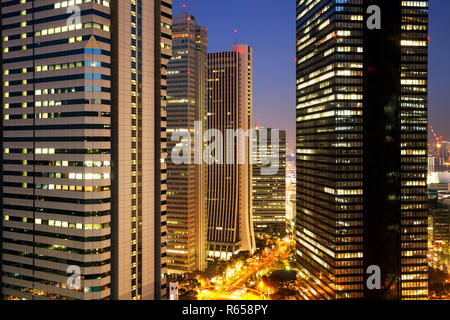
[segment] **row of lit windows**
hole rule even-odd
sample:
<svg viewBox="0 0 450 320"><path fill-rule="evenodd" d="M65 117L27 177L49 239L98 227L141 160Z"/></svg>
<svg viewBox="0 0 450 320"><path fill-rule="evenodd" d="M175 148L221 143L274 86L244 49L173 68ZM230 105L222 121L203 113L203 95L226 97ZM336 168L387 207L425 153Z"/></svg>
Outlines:
<svg viewBox="0 0 450 320"><path fill-rule="evenodd" d="M111 227L109 223L99 224L91 224L73 223L65 221L49 220L35 219L34 222L38 225L45 225L57 227L74 229L85 230L97 230L107 228ZM25 223L33 223L33 219L24 217L20 220ZM10 221L10 217L7 215L5 215L4 218L5 221Z"/></svg>
<svg viewBox="0 0 450 320"><path fill-rule="evenodd" d="M84 79L97 80L104 79L109 80L109 76L104 75L100 74L85 73L84 75L74 75L79 77L76 79L80 79L80 76L84 78ZM12 98L15 94L19 93L22 97L23 96L33 95L33 91L20 91L16 92L12 91L11 92L7 91L8 92L4 92L4 97L7 98L11 96ZM10 85L10 81L5 81L3 86L7 87ZM21 84L26 85L27 84L27 80L23 79ZM41 91L37 90L39 96ZM53 80L53 78L49 78L49 81ZM63 90L65 88L59 88L59 90ZM69 78L70 76L69 77L65 77L65 78ZM10 89L13 90L13 88ZM14 84L17 85L19 84ZM47 89L50 90L52 89Z"/></svg>
<svg viewBox="0 0 450 320"><path fill-rule="evenodd" d="M110 179L110 173L63 173L45 172L35 173L35 177L54 178L58 179L60 178L64 179L79 180L91 180ZM21 175L21 176L25 177L29 175L27 171L23 171Z"/></svg>
<svg viewBox="0 0 450 320"><path fill-rule="evenodd" d="M69 153L76 154L110 154L110 149L55 149L54 154L65 154ZM33 150L24 148L25 149L16 149L4 148L4 154L14 153L31 154L33 153Z"/></svg>
<svg viewBox="0 0 450 320"><path fill-rule="evenodd" d="M363 290L364 288L365 287L361 284L352 284L350 285L336 285L336 290L340 291L357 290ZM362 277L361 280L362 282Z"/></svg>
<svg viewBox="0 0 450 320"><path fill-rule="evenodd" d="M425 252L424 250L420 250L416 251L402 251L401 253L403 258L404 257L410 257L419 256L423 256Z"/></svg>
<svg viewBox="0 0 450 320"><path fill-rule="evenodd" d="M401 42L401 46L421 46L426 47L427 45L427 41L408 40L402 40Z"/></svg>
<svg viewBox="0 0 450 320"><path fill-rule="evenodd" d="M110 186L82 186L66 185L44 184L35 184L34 188L31 189L53 190L60 191L85 192L95 192L110 191ZM29 188L29 187L28 183L22 183L22 188Z"/></svg>
<svg viewBox="0 0 450 320"><path fill-rule="evenodd" d="M109 26L94 22L87 22L85 23L81 23L77 24L67 25L59 27L56 27L45 29L35 32L35 36L42 36L55 34L62 33L70 31L79 30L83 29L94 28L102 30L107 32L111 31Z"/></svg>
<svg viewBox="0 0 450 320"><path fill-rule="evenodd" d="M79 24L80 28L78 29L81 29L81 27L88 28L99 28L97 29L103 28L103 30L108 31L109 31L109 27L99 25L99 24L89 22L91 23L86 23L82 26L83 25ZM78 36L76 37L71 37L64 40L67 40L67 43L73 43L80 42L84 41L82 36ZM26 45L22 45L21 49L24 50L30 49L33 47L29 47ZM4 53L10 52L10 47L4 47L3 50ZM63 31L66 28L68 28L70 32L72 28L73 30L72 26L67 27L66 25L66 27L62 27ZM46 35L48 31L42 31L44 33L41 35ZM41 31L35 33L38 35ZM29 45L34 47L34 44ZM53 30L53 32L48 34L53 34L54 32ZM4 37L5 40L8 37ZM75 29L75 25L73 25L74 27Z"/></svg>
<svg viewBox="0 0 450 320"><path fill-rule="evenodd" d="M425 150L401 150L401 155L406 155L410 156L415 155L426 155L427 151Z"/></svg>
<svg viewBox="0 0 450 320"><path fill-rule="evenodd" d="M313 3L310 3L314 1L311 0L307 1L300 1L297 6L298 7L302 6L305 2L308 2L305 4L306 8L299 13L296 18L297 21L301 20L301 18L311 11L311 10L321 1L317 0ZM323 7L319 13L319 11L315 13L315 15L310 18L306 23L306 25L309 25L312 21L316 20L316 18L320 23L321 19L317 19L318 18L323 14L327 12L331 7L332 6L328 5L324 7ZM314 26L309 26L305 29L305 33L309 33L310 29Z"/></svg>
<svg viewBox="0 0 450 320"><path fill-rule="evenodd" d="M110 7L110 5L109 1L105 0L69 0L65 1L61 1L54 4L54 8L56 9L63 8L71 6L78 5L84 3L90 3L94 2L95 3L102 4L103 6Z"/></svg>
<svg viewBox="0 0 450 320"><path fill-rule="evenodd" d="M337 52L354 52L361 53L363 52L363 48L361 47L342 46L341 46L338 46L337 48Z"/></svg>
<svg viewBox="0 0 450 320"><path fill-rule="evenodd" d="M57 161L46 161L42 163L35 163L34 165L38 166L39 165L45 166L72 167L110 167L111 165L110 161ZM22 164L24 165L28 165L29 164L28 160L22 160ZM27 149L24 149L24 154L28 153Z"/></svg>
<svg viewBox="0 0 450 320"><path fill-rule="evenodd" d="M71 114L69 113L37 113L35 114L13 114L15 115L5 114L4 116L4 120L17 119L49 119L51 119L65 117L61 115ZM82 116L83 112L79 112L78 115L76 111L69 116L75 117L80 116ZM96 117L99 115L97 112L93 112L93 115L91 112L89 115L85 114L83 115L86 116ZM101 113L102 118L103 117L110 117L110 113Z"/></svg>
<svg viewBox="0 0 450 320"><path fill-rule="evenodd" d="M47 65L37 66L35 69L36 72L47 71L59 70L64 69L69 69L86 66L87 67L101 67L102 63L99 61L77 61L79 62L65 63L59 64Z"/></svg>
<svg viewBox="0 0 450 320"><path fill-rule="evenodd" d="M35 90L35 94L33 94L37 96L42 95L53 94L70 93L77 92L77 89L74 87L70 88L59 88L41 89ZM101 92L101 87L99 86L88 86L84 87L84 92Z"/></svg>
<svg viewBox="0 0 450 320"><path fill-rule="evenodd" d="M402 6L405 7L428 7L428 2L426 1L402 1Z"/></svg>
<svg viewBox="0 0 450 320"><path fill-rule="evenodd" d="M334 195L363 195L363 190L361 189L342 189L336 190L326 187L325 186L324 191L327 193Z"/></svg>
<svg viewBox="0 0 450 320"><path fill-rule="evenodd" d="M330 64L317 70L313 72L312 72L304 77L297 79L297 83L304 83L307 78L311 79L310 82L311 83L316 83L324 80L333 76L333 74L330 74L324 78L314 81L312 79L323 73L327 71L329 71L333 70L334 66L334 64ZM302 88L304 87L299 87L299 89Z"/></svg>
<svg viewBox="0 0 450 320"><path fill-rule="evenodd" d="M404 297L404 299L407 299L408 296L428 296L428 290L402 290L402 294Z"/></svg>
<svg viewBox="0 0 450 320"><path fill-rule="evenodd" d="M56 100L58 101L52 100L47 100L43 101L36 101L35 103L35 107L39 107L56 106L62 106L63 104L63 100ZM83 101L83 103L78 103L80 104L84 104L99 105L103 104L101 99L91 99L88 101ZM9 109L7 108L5 107L5 109Z"/></svg>
<svg viewBox="0 0 450 320"><path fill-rule="evenodd" d="M335 274L336 276L348 274L361 274L363 273L363 269L357 268L349 268L341 269L339 268L335 270Z"/></svg>
<svg viewBox="0 0 450 320"><path fill-rule="evenodd" d="M409 24L407 25L402 25L402 29L404 30L411 31L419 31L417 30L423 31L427 31L428 29L429 28L425 25L413 25Z"/></svg>
<svg viewBox="0 0 450 320"><path fill-rule="evenodd" d="M320 254L318 250L315 247L317 247L333 258L335 257L335 253L331 250L320 243L314 240L315 239L317 238L315 234L304 227L302 230L297 231L297 242L303 245L311 251L317 254ZM311 242L316 246L314 247L308 243Z"/></svg>
<svg viewBox="0 0 450 320"><path fill-rule="evenodd" d="M414 282L402 282L401 285L402 288L426 288L428 287L428 283L427 281L423 281L421 282L418 281ZM403 293L405 292L404 290ZM426 280L425 278L424 280Z"/></svg>

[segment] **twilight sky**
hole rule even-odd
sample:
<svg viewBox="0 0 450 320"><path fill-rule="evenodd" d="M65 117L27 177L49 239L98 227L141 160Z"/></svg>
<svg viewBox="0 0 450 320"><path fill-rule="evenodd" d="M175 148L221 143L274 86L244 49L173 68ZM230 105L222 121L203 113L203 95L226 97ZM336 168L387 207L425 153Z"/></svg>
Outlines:
<svg viewBox="0 0 450 320"><path fill-rule="evenodd" d="M254 48L254 123L262 126L288 130L288 147L290 152L295 151L295 6L296 0L173 0L173 7L174 13L183 13L182 5L187 4L187 11L196 17L199 24L208 27L208 52L229 51L234 43L234 29L238 29L238 43L245 43ZM450 0L430 0L430 74L429 93L430 123L444 139L450 139L450 20L448 16L450 12Z"/></svg>

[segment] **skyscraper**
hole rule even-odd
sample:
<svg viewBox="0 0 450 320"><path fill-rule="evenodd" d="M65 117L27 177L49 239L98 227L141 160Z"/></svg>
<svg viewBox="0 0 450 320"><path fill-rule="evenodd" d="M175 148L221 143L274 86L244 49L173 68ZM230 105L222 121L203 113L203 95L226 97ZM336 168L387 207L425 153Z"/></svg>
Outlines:
<svg viewBox="0 0 450 320"><path fill-rule="evenodd" d="M286 137L286 131L282 130L278 130L278 141L272 141L272 133L275 129L264 129L262 130L257 128L254 139L260 136L262 131L266 130L267 140L267 144L261 144L256 148L253 149L255 161L252 166L252 178L253 184L252 197L253 219L255 234L258 235L268 234L274 236L286 234ZM276 174L264 174L263 168L268 166L265 158L269 158L272 155L278 154L278 169ZM272 150L275 146L278 150Z"/></svg>
<svg viewBox="0 0 450 320"><path fill-rule="evenodd" d="M2 24L2 199L2 296L7 299L158 299L166 294L165 271L165 156L165 90L166 66L171 56L171 0L98 1L84 0L60 1L1 1ZM79 275L82 282L71 289L68 276L75 278Z"/></svg>
<svg viewBox="0 0 450 320"><path fill-rule="evenodd" d="M227 259L241 251L255 251L255 244L252 217L252 178L251 165L249 159L249 139L247 135L243 152L238 152L236 143L232 153L228 148L214 151L221 155L224 160L222 164L215 163L207 166L207 202L208 224L208 255L222 259ZM245 132L252 128L252 110L253 106L252 87L252 49L247 45L233 45L233 51L213 53L208 53L208 87L207 130L214 129L220 131L225 138L227 129L235 131L239 129ZM239 155L243 156L245 164L239 164Z"/></svg>
<svg viewBox="0 0 450 320"><path fill-rule="evenodd" d="M203 271L206 267L206 228L207 224L206 203L206 169L203 163L195 163L194 158L195 143L193 138L191 144L190 164L175 164L168 157L167 180L167 260L168 271L176 273L189 272L197 270ZM170 136L175 132L187 132L194 138L195 123L201 123L203 129L205 125L207 101L206 81L207 73L207 28L198 25L195 17L189 14L179 14L173 16L173 39L172 58L168 65L168 96L167 117L168 149L170 154L177 142L171 140ZM203 132L198 133L203 137Z"/></svg>
<svg viewBox="0 0 450 320"><path fill-rule="evenodd" d="M296 227L298 264L305 284L311 288L312 298L335 299L355 298L378 299L426 299L428 294L427 281L427 197L426 183L427 163L427 66L428 32L428 1L312 1L298 0L297 5L297 216ZM381 271L381 290L371 290L366 284L371 266L378 266Z"/></svg>

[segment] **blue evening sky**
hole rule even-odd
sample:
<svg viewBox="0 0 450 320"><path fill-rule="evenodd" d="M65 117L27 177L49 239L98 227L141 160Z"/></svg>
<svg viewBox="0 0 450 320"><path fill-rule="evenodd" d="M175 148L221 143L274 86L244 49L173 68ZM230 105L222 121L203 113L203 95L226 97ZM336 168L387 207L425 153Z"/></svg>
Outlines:
<svg viewBox="0 0 450 320"><path fill-rule="evenodd" d="M186 4L188 12L197 17L198 23L208 27L208 52L229 51L234 43L234 29L238 29L238 43L246 43L254 48L254 123L263 126L288 130L288 147L291 152L295 149L295 6L296 0L173 0L173 7L174 13L180 13L184 12L182 5ZM450 139L450 0L430 0L430 75L429 92L430 122L445 139Z"/></svg>

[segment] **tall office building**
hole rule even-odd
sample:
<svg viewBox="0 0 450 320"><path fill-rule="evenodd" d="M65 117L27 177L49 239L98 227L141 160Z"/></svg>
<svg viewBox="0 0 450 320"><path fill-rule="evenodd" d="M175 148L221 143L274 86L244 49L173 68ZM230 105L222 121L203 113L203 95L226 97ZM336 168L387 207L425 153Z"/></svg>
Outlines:
<svg viewBox="0 0 450 320"><path fill-rule="evenodd" d="M297 0L297 217L296 224L297 246L297 260L305 284L312 288L310 298L335 299L359 298L370 299L426 299L428 294L427 281L427 194L426 184L427 164L427 69L428 33L428 1L362 1L323 0L319 1ZM370 266L379 266L381 271L381 290L372 290L365 284L372 273L366 273Z"/></svg>
<svg viewBox="0 0 450 320"><path fill-rule="evenodd" d="M174 164L169 156L167 166L167 267L169 273L176 273L191 272L197 270L204 271L207 265L206 246L206 228L207 224L205 187L206 183L206 169L203 163L195 163L194 154L195 147L194 136L195 123L202 123L202 127L205 127L207 99L206 92L207 60L207 28L198 25L195 17L189 14L180 14L173 17L173 37L172 58L168 65L167 91L168 95L167 116L168 149L170 154L178 142L171 140L171 135L175 132L187 132L192 137L191 144L190 164ZM199 132L200 136L203 137L203 132Z"/></svg>
<svg viewBox="0 0 450 320"><path fill-rule="evenodd" d="M255 235L262 235L267 234L273 236L285 235L287 226L286 223L286 131L282 130L269 129L256 129L256 133L254 139L257 147L253 149L254 156L254 160L252 168L252 178L253 184L252 197L253 219ZM274 155L278 155L278 168L276 174L265 174L263 169L270 165L269 161ZM256 137L260 137L264 130L267 138L267 144L257 144ZM276 137L278 134L277 141L272 141L272 136ZM273 131L279 132L273 136Z"/></svg>
<svg viewBox="0 0 450 320"><path fill-rule="evenodd" d="M209 256L227 260L233 255L243 251L255 251L255 243L252 218L252 178L251 165L249 159L249 138L245 137L245 147L238 152L236 143L234 148L227 148L216 150L216 155L222 155L223 164L212 164L207 166L207 197L208 231L207 235ZM252 49L247 45L234 45L232 51L228 52L208 53L208 86L207 129L216 129L223 134L225 143L226 129L247 131L252 128L252 109L253 105L252 88ZM245 164L239 164L239 156L245 157Z"/></svg>
<svg viewBox="0 0 450 320"><path fill-rule="evenodd" d="M6 299L157 299L165 296L165 147L165 70L171 54L171 1L151 0L109 1L103 0L37 1L1 0L2 42L2 222L2 297ZM72 281L80 272L81 286Z"/></svg>

